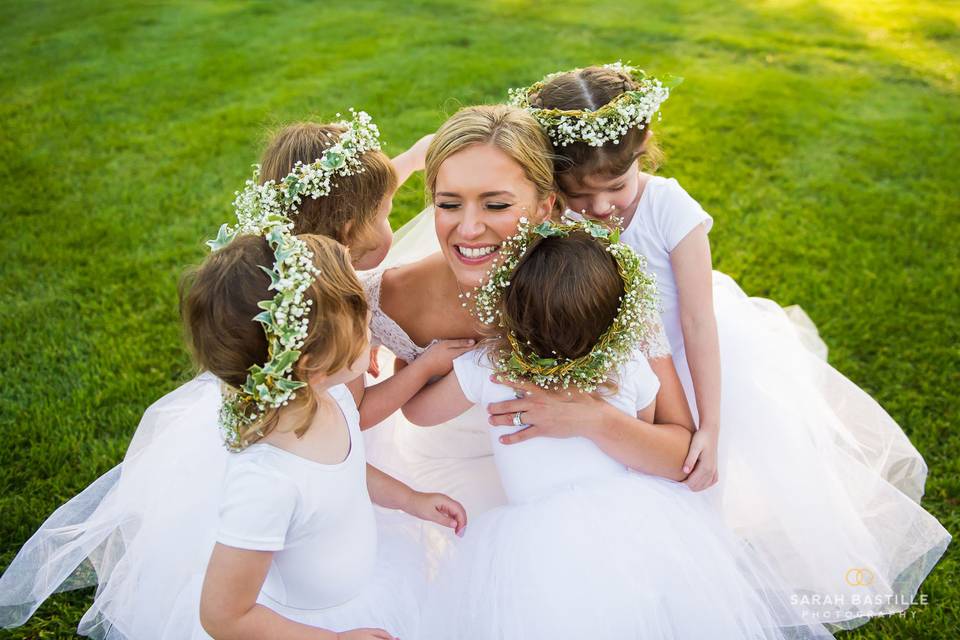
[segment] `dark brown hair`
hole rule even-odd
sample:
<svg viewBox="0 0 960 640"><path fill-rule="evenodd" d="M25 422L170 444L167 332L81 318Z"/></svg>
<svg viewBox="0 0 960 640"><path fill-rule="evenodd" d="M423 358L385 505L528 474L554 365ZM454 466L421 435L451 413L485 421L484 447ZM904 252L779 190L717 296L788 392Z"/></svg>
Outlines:
<svg viewBox="0 0 960 640"><path fill-rule="evenodd" d="M388 157L380 151L367 151L360 158L364 171L345 177L336 176L330 195L317 199L303 197L294 220L294 233L301 234L305 233L326 235L349 247L356 258L373 249L376 241L372 228L379 209L385 198L391 198L398 185L396 172ZM347 129L342 125L301 122L287 126L273 135L261 159L261 180L265 182L271 180L278 182L290 173L296 163L310 164L320 158L325 150L334 145ZM351 223L350 229L346 230L347 223Z"/></svg>
<svg viewBox="0 0 960 640"><path fill-rule="evenodd" d="M554 148L559 158L556 163L558 174L570 176L579 182L586 176L599 175L605 178L613 178L624 175L639 158L644 169L655 170L663 157L648 126L644 128L632 127L616 144L609 142L600 147L593 147L584 142L576 142ZM547 82L539 92L528 97L531 105L538 108L566 110L596 110L626 92L638 89L640 85L627 74L613 69L593 66L559 75Z"/></svg>
<svg viewBox="0 0 960 640"><path fill-rule="evenodd" d="M512 332L521 344L526 344L540 357L576 359L587 354L612 324L617 314L624 291L624 284L616 260L597 239L578 229L565 237L542 238L532 243L513 273L501 303L501 313L506 329Z"/></svg>
<svg viewBox="0 0 960 640"><path fill-rule="evenodd" d="M266 364L268 358L268 343L262 325L252 319L261 311L257 302L272 299L276 293L268 289L271 280L260 267L271 268L275 260L274 253L263 236L240 236L222 249L213 253L198 267L187 272L181 282L180 309L189 347L199 368L210 372L235 389L245 383L250 366ZM301 351L303 355L294 366L292 378L306 382L313 372L333 373L351 365L362 353L367 343L367 304L363 289L352 267L346 249L329 238L318 235L302 235L322 273L306 292L305 299L313 302L308 311L309 331ZM265 435L276 426L278 410L269 410L241 436L250 441L258 439L252 434L258 430ZM295 400L306 405L305 419L296 429L302 435L317 409L314 393L300 392Z"/></svg>

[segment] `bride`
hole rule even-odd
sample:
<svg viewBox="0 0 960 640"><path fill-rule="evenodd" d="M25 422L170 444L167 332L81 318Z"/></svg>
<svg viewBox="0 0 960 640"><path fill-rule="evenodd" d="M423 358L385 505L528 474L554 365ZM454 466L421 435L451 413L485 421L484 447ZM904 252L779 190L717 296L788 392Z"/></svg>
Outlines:
<svg viewBox="0 0 960 640"><path fill-rule="evenodd" d="M446 123L432 145L425 169L427 185L443 202L436 205L435 228L428 228L430 209L403 230L383 267L362 275L372 313L371 328L373 338L396 356L398 367L413 361L435 340L450 338L484 338L466 303L469 292L481 283L497 256L500 244L515 233L521 216L537 222L555 213L556 196L549 141L537 123L524 111L503 105L464 109ZM397 414L395 424L382 424L369 433L371 462L419 486L428 486L456 497L472 518L506 501L492 457L487 409L478 406L436 430L417 427ZM660 381L655 421L660 424L694 424L664 338L646 349L652 367Z"/></svg>

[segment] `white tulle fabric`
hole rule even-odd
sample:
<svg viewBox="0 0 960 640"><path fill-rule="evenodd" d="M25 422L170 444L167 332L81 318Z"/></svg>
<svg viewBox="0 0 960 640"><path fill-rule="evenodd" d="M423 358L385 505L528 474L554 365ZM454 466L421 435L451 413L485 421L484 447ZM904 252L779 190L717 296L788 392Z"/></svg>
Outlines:
<svg viewBox="0 0 960 640"><path fill-rule="evenodd" d="M826 363L827 349L809 318L798 306L783 308L770 300L748 297L730 277L714 271L714 300L720 335L722 370L722 415L720 483L704 495L719 504L725 523L762 556L768 569L791 589L790 598L803 607L808 620L848 629L873 617L907 610L924 579L950 543L950 534L920 505L928 467L899 426L871 397ZM400 416L375 430L377 457L413 482L463 496L474 518L505 500L489 445L478 433L488 429L485 412L476 407L447 426L426 430L410 425ZM428 208L401 229L386 263L387 267L414 261L438 250L432 210ZM692 381L682 344L672 357L696 415ZM395 324L384 343L388 349L411 350L412 341ZM572 531L590 525L569 520L563 525ZM465 429L473 435L463 439L454 432ZM532 571L537 565L519 563Z"/></svg>
<svg viewBox="0 0 960 640"><path fill-rule="evenodd" d="M97 585L94 601L78 625L78 633L92 637L123 640L208 638L199 624L199 599L203 576L216 538L221 491L229 455L220 437L217 419L221 398L219 381L210 374L203 374L162 398L145 412L123 462L59 508L27 542L0 579L0 626L19 626L54 592ZM425 575L419 526L399 514L378 509L378 544L376 570L361 594L342 605L322 610L293 609L264 596L261 602L294 620L338 630L382 625L401 637L416 637Z"/></svg>
<svg viewBox="0 0 960 640"><path fill-rule="evenodd" d="M831 635L820 623L807 623L789 601L789 589L766 567L762 557L728 531L708 494L695 494L679 483L629 471L585 438L537 439L515 445L502 445L496 438L517 428L499 426L488 435L510 502L473 520L462 543L452 550L425 610L425 638L491 639L592 638L600 640L628 638L825 638ZM621 386L615 396L605 398L619 410L631 413L650 402L658 383L645 360L627 363L620 373ZM511 388L491 383L483 355L468 354L458 359L456 373L466 396L481 404L512 398Z"/></svg>

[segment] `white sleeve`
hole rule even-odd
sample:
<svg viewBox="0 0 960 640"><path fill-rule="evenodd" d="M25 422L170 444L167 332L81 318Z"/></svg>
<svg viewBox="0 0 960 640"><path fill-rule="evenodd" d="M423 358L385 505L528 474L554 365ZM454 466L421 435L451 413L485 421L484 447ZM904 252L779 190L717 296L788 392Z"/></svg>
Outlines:
<svg viewBox="0 0 960 640"><path fill-rule="evenodd" d="M298 491L290 480L262 469L252 464L240 464L232 467L227 474L220 506L220 521L217 536L217 542L236 548L261 551L278 551L284 548L286 536L292 519L298 498Z"/></svg>
<svg viewBox="0 0 960 640"><path fill-rule="evenodd" d="M670 179L662 185L658 200L653 204L654 221L666 249L669 253L697 226L703 223L707 232L711 229L713 221L712 217L704 211L700 204L687 193L675 179Z"/></svg>
<svg viewBox="0 0 960 640"><path fill-rule="evenodd" d="M477 349L458 356L453 362L453 370L465 397L474 404L479 404L483 396L484 385L492 371L481 364L482 353Z"/></svg>
<svg viewBox="0 0 960 640"><path fill-rule="evenodd" d="M630 361L626 371L630 377L635 396L635 408L637 412L646 408L655 400L660 388L659 380L651 368L646 358L639 354Z"/></svg>

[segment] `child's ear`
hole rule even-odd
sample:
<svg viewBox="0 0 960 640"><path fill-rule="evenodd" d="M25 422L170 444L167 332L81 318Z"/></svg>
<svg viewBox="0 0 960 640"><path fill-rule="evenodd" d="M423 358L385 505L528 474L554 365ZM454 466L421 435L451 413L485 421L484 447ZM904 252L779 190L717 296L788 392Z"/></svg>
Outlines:
<svg viewBox="0 0 960 640"><path fill-rule="evenodd" d="M353 225L353 221L349 220L343 225L341 237L348 238L352 229Z"/></svg>
<svg viewBox="0 0 960 640"><path fill-rule="evenodd" d="M646 150L645 148L652 134L652 130L648 127L645 127L643 137L641 141L638 149L638 153L642 153Z"/></svg>
<svg viewBox="0 0 960 640"><path fill-rule="evenodd" d="M298 361L297 366L301 371L306 372L306 382L312 387L317 386L321 386L326 382L328 375L318 368L316 369L313 368L313 358L309 355L302 355Z"/></svg>

